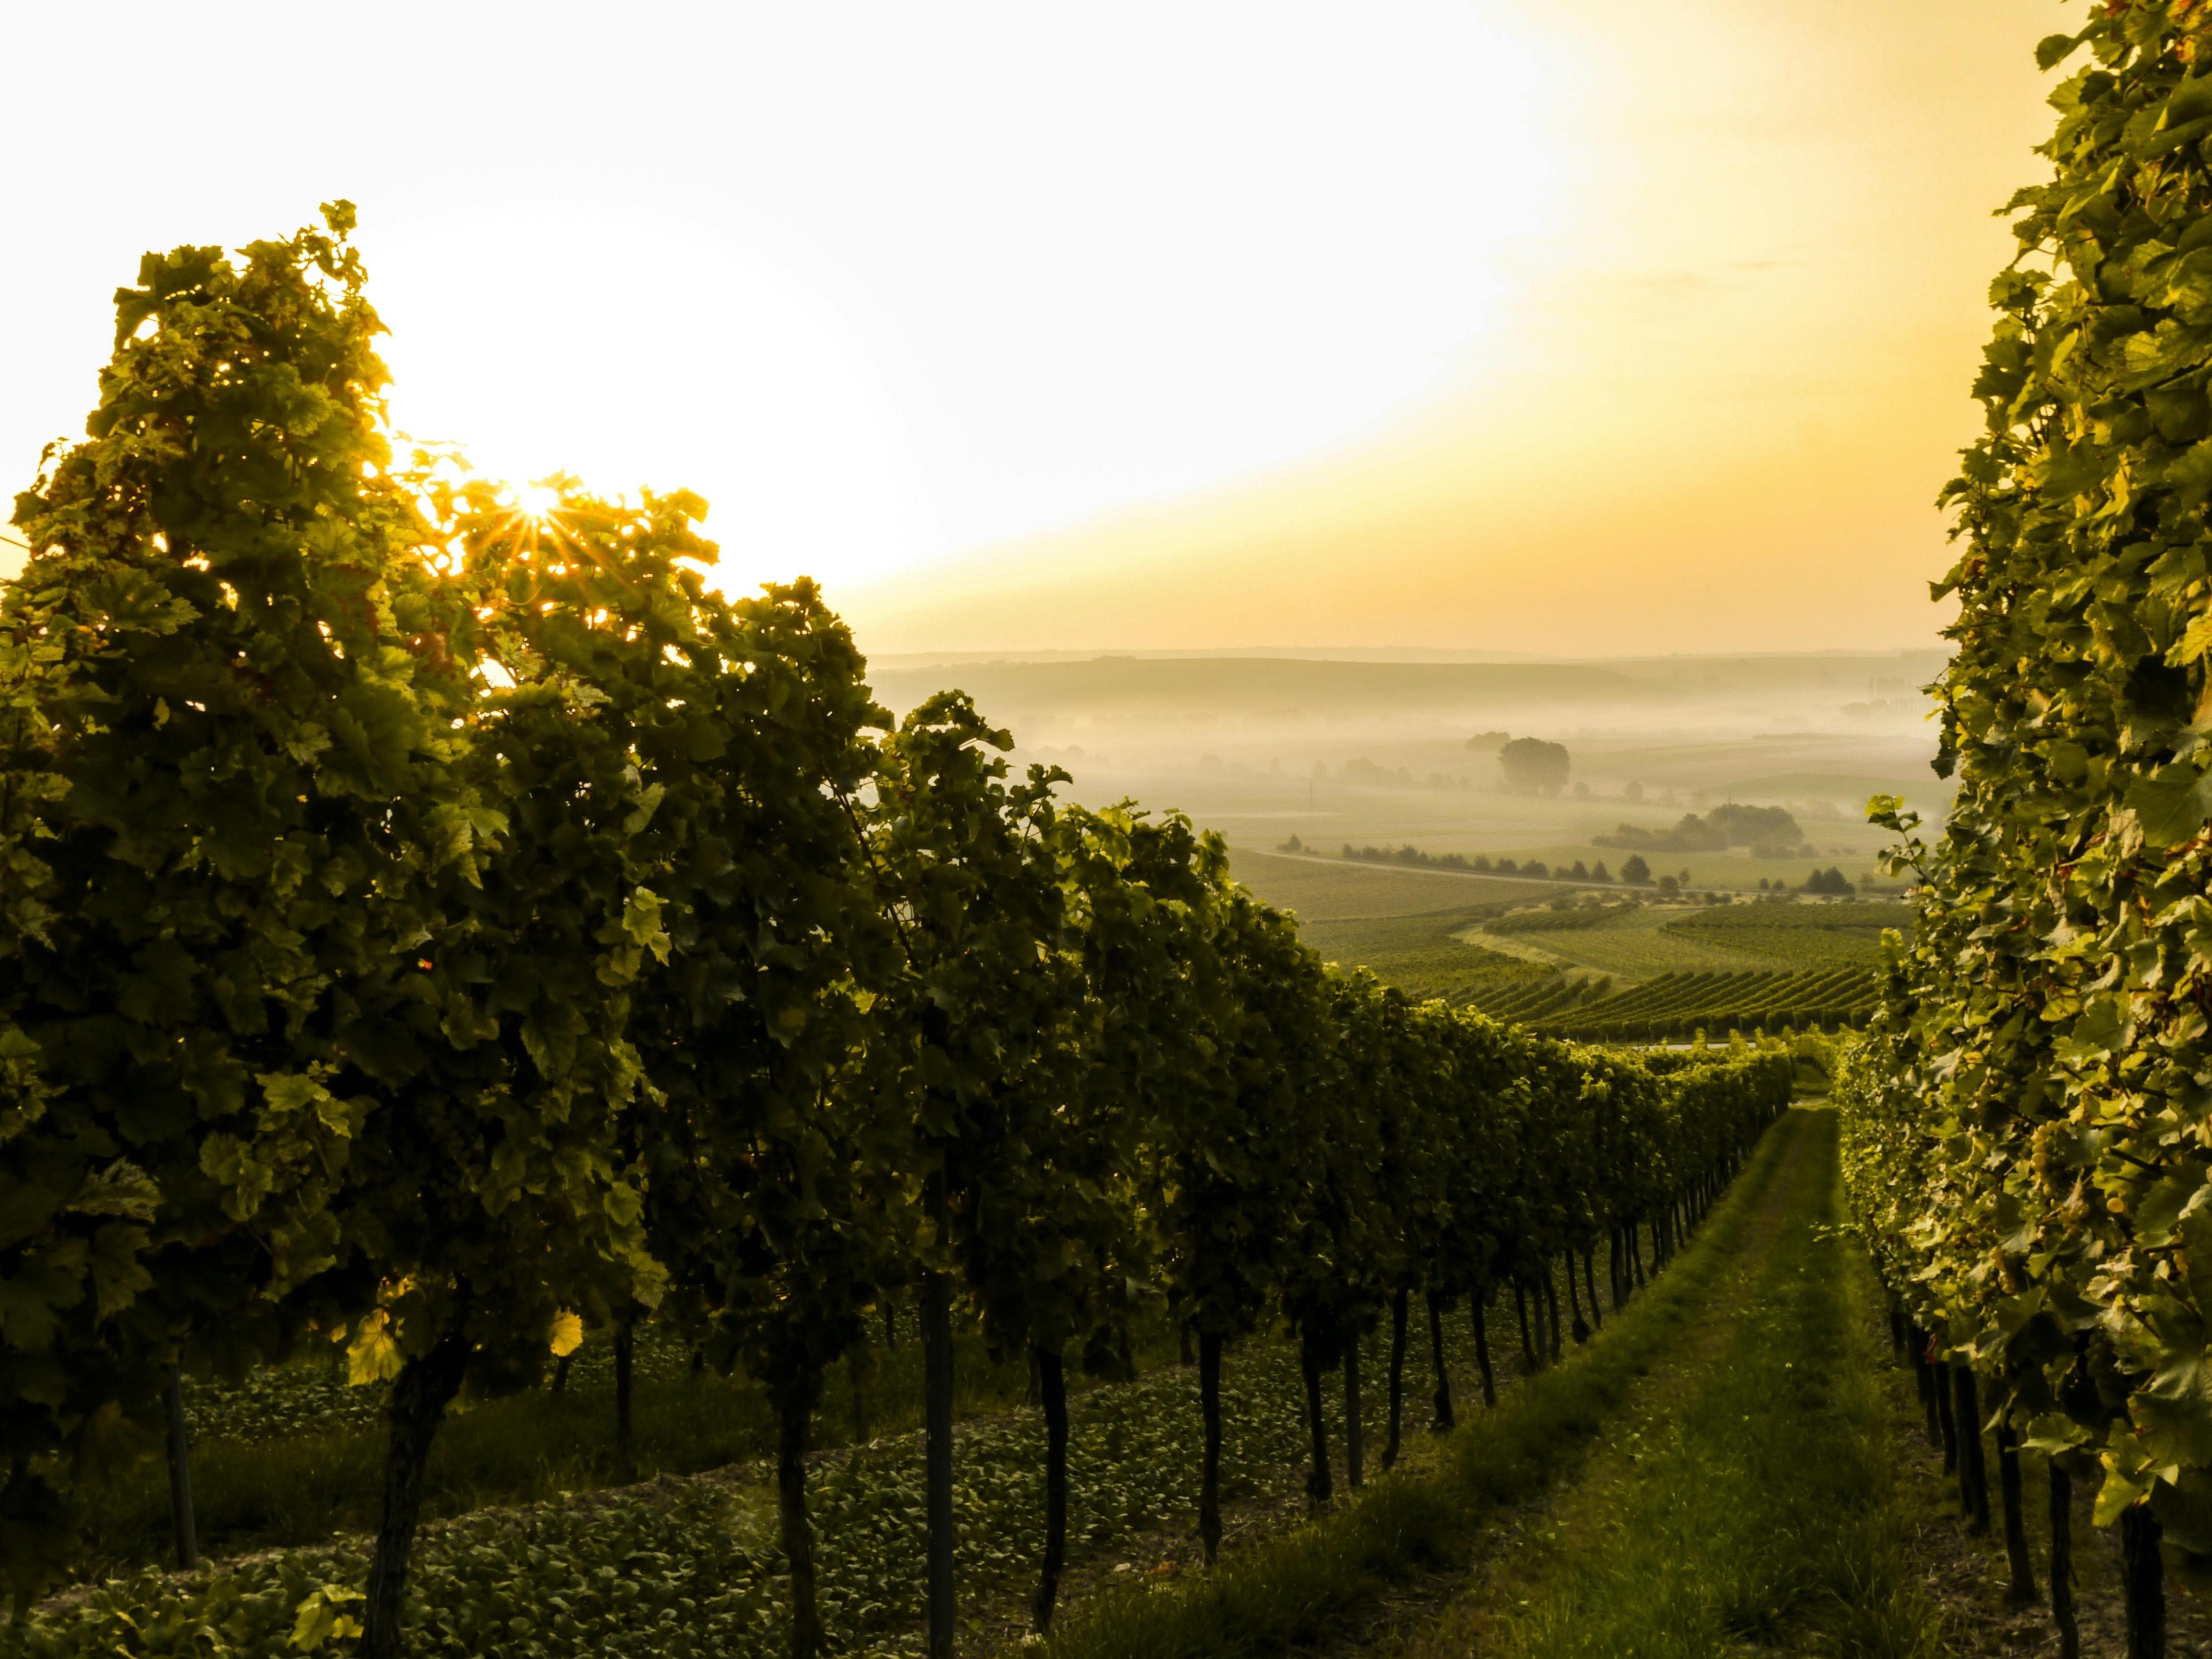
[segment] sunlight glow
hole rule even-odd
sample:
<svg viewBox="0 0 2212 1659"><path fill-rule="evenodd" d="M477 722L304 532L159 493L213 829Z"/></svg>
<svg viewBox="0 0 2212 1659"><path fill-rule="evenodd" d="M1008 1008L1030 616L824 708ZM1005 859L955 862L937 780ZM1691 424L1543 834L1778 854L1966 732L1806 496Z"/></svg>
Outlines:
<svg viewBox="0 0 2212 1659"><path fill-rule="evenodd" d="M560 505L561 496L558 490L541 482L521 486L516 492L516 509L524 515L542 524L550 520Z"/></svg>
<svg viewBox="0 0 2212 1659"><path fill-rule="evenodd" d="M939 540L913 441L879 368L856 335L806 283L734 241L681 220L577 201L550 200L362 233L388 337L394 422L420 441L453 442L492 477L574 477L609 501L643 489L696 490L709 502L703 530L724 548L715 580L736 592L803 573L844 585L910 563ZM559 281L517 283L510 250L559 247Z"/></svg>

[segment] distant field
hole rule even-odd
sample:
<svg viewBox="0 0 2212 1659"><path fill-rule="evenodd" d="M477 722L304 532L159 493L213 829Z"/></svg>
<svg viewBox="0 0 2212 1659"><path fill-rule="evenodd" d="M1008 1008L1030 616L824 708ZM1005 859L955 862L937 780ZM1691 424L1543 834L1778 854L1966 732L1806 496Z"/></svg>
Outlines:
<svg viewBox="0 0 2212 1659"><path fill-rule="evenodd" d="M1710 1033L1814 1026L1827 1029L1856 1023L1871 1012L1875 999L1875 978L1869 969L1844 967L1802 971L1668 973L1610 996L1566 1000L1532 1015L1515 1013L1546 1029L1591 1041L1648 1041L1684 1036L1701 1029Z"/></svg>
<svg viewBox="0 0 2212 1659"><path fill-rule="evenodd" d="M1539 946L1562 968L1579 967L1629 981L1640 981L1669 972L1756 969L1776 965L1768 957L1741 947L1728 933L1719 930L1690 932L1674 926L1685 917L1721 914L1664 906L1631 905L1593 913L1592 923L1566 930L1533 932L1514 927L1520 916L1503 918L1498 927L1502 938ZM1486 944L1483 932L1472 931L1465 936L1471 944Z"/></svg>
<svg viewBox="0 0 2212 1659"><path fill-rule="evenodd" d="M1910 933L1912 914L1909 906L1893 902L1845 904L1731 906L1692 913L1668 925L1672 933L1793 965L1845 964L1870 967L1878 963L1880 938L1886 929Z"/></svg>
<svg viewBox="0 0 2212 1659"><path fill-rule="evenodd" d="M1302 922L1301 935L1326 959L1346 967L1364 966L1418 1000L1439 999L1452 1004L1490 1007L1561 980L1557 969L1496 953L1463 942L1457 935L1481 917L1480 911L1463 909L1425 915Z"/></svg>
<svg viewBox="0 0 2212 1659"><path fill-rule="evenodd" d="M1644 904L1565 912L1522 911L1476 924L1462 936L1469 943L1567 969L1581 968L1634 982L1670 973L1846 967L1870 968L1877 962L1880 936L1885 929L1910 927L1910 908L1899 903L1866 902L1837 904L1784 902L1701 907Z"/></svg>
<svg viewBox="0 0 2212 1659"><path fill-rule="evenodd" d="M1308 922L1359 917L1403 916L1470 907L1494 908L1546 901L1564 890L1552 884L1464 875L1337 860L1303 859L1237 849L1232 856L1232 874L1270 905L1293 911Z"/></svg>
<svg viewBox="0 0 2212 1659"><path fill-rule="evenodd" d="M1712 906L1639 902L1548 908L1568 890L1536 884L1478 881L1410 870L1237 854L1236 872L1269 902L1299 910L1302 936L1331 963L1364 967L1419 1000L1434 998L1592 1041L1650 1041L1706 1030L1855 1024L1870 1009L1881 932L1910 927L1910 908L1896 902L1778 901ZM1438 905L1440 897L1486 900Z"/></svg>

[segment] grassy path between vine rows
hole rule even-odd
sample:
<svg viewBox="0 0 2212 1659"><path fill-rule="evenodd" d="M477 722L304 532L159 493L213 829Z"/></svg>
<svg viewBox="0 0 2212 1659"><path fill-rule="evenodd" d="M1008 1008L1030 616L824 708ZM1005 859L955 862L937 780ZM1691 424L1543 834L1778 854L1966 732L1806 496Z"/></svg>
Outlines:
<svg viewBox="0 0 2212 1659"><path fill-rule="evenodd" d="M1407 1621L1424 1622L1494 1549L1504 1526L1577 1473L1631 1403L1655 1395L1676 1357L1742 1313L1735 1287L1773 1253L1773 1241L1802 1223L1797 1213L1833 1184L1832 1124L1825 1113L1791 1112L1769 1133L1746 1172L1674 1263L1584 1348L1504 1394L1494 1412L1474 1407L1461 1430L1329 1515L1225 1558L1217 1571L1174 1583L1107 1593L1068 1617L1049 1648L1055 1659L1158 1659L1401 1645Z"/></svg>
<svg viewBox="0 0 2212 1659"><path fill-rule="evenodd" d="M1515 1516L1460 1595L1438 1616L1370 1645L1370 1651L1404 1659L1495 1653L1528 1659L1679 1659L1742 1650L1894 1656L1950 1651L1946 1617L1915 1566L1909 1498L1896 1477L1881 1352L1872 1339L1873 1284L1838 1234L1832 1115L1807 1112L1789 1164L1676 1361L1606 1427L1578 1479Z"/></svg>

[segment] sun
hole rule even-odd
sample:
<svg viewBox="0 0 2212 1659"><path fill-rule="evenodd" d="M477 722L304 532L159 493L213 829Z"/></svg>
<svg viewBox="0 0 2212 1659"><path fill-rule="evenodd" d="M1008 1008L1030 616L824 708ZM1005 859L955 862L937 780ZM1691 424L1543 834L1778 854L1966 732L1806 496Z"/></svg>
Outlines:
<svg viewBox="0 0 2212 1659"><path fill-rule="evenodd" d="M515 483L569 473L595 501L641 488L694 489L713 507L701 530L726 550L716 579L747 591L757 580L805 574L853 585L926 557L943 542L916 434L869 340L823 289L744 241L682 217L547 198L415 219L377 235L372 261L380 315L393 331L380 345L392 374L392 419L400 431L456 444L488 477ZM559 283L515 285L509 261L485 251L498 244L564 250ZM502 498L524 524L540 499L508 489Z"/></svg>
<svg viewBox="0 0 2212 1659"><path fill-rule="evenodd" d="M558 490L544 483L530 483L519 488L516 498L516 509L521 515L542 522L550 521L562 503Z"/></svg>

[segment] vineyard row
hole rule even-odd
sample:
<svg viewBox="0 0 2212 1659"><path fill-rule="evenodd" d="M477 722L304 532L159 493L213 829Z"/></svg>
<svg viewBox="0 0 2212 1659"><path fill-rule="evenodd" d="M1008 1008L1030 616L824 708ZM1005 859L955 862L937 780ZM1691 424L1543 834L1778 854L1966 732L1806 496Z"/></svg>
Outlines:
<svg viewBox="0 0 2212 1659"><path fill-rule="evenodd" d="M85 441L56 454L16 511L33 553L0 604L0 1561L25 1597L69 1571L80 1478L169 1437L179 1559L194 1553L180 1375L239 1376L319 1343L389 1390L383 1507L362 1582L286 1584L298 1647L356 1635L372 1659L418 1643L482 1650L486 1627L429 1626L411 1566L429 1449L456 1399L532 1387L595 1329L627 1354L648 1324L763 1389L774 1411L783 1644L811 1659L849 1580L834 1553L873 1536L836 1482L810 1496L811 1432L825 1381L890 1296L918 1304L927 1358L921 1597L932 1659L951 1653L960 1569L951 1364L956 1299L998 1353L1034 1362L1044 1419L1034 1621L1049 1626L1067 1550L1072 1458L1066 1368L1127 1376L1138 1316L1161 1308L1195 1339L1200 1532L1209 1559L1219 1544L1224 1344L1279 1322L1296 1340L1316 1502L1330 1496L1322 1379L1340 1370L1355 1401L1363 1337L1499 1290L1557 1332L1560 1279L1578 1327L1603 1248L1617 1296L1715 1195L1790 1093L1787 1056L1736 1048L1682 1064L1600 1053L1327 970L1291 921L1228 879L1225 848L1179 815L1066 805L1049 768L1011 775L1008 738L951 691L892 722L868 693L865 661L809 581L734 600L708 586L699 501L682 494L612 501L568 483L527 513L444 453L393 454L349 207L289 240L153 256L118 301L117 344ZM674 1620L669 1643L732 1640L767 1604L738 1585ZM9 1644L58 1641L67 1619L9 1626Z"/></svg>

